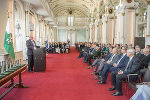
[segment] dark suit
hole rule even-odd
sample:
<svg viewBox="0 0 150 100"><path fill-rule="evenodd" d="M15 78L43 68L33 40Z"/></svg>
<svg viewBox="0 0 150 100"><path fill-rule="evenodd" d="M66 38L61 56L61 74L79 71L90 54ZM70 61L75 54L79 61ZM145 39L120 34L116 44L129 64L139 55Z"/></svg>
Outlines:
<svg viewBox="0 0 150 100"><path fill-rule="evenodd" d="M106 61L110 60L109 59L112 55L112 53L108 53L106 57L103 59Z"/></svg>
<svg viewBox="0 0 150 100"><path fill-rule="evenodd" d="M120 55L118 54L116 54L113 58L111 62L110 63L112 66L115 62L116 64L120 58ZM111 57L108 59L111 60ZM112 54L112 56L113 56L113 55Z"/></svg>
<svg viewBox="0 0 150 100"><path fill-rule="evenodd" d="M103 62L99 59L98 59L94 60L94 61L92 65L93 66L95 66L94 72L96 72L98 68L99 62ZM111 57L112 53L109 53L104 59L105 62Z"/></svg>
<svg viewBox="0 0 150 100"><path fill-rule="evenodd" d="M135 57L134 56L130 62L128 61L130 60L126 61L130 63L128 64L127 62L125 66L127 67L123 67L121 70L123 71L123 74L118 74L118 71L116 70L111 73L112 86L113 84L114 86L118 92L122 93L122 80L125 80L128 74L130 74L137 73L135 72L139 69L140 65L140 64L137 58Z"/></svg>
<svg viewBox="0 0 150 100"><path fill-rule="evenodd" d="M104 66L104 70L103 68L102 73L98 73L102 76L102 81L105 83L107 79L108 73L109 75L109 70L111 67L111 65L112 67L114 63L117 63L120 58L120 55L116 54L113 58L110 64L105 64ZM113 55L112 54L112 56L113 56ZM110 59L111 59L111 58L110 57Z"/></svg>
<svg viewBox="0 0 150 100"><path fill-rule="evenodd" d="M140 59L141 64L140 69L140 74L141 76L144 75L144 74L147 70L148 66L148 62L150 62L150 54L146 56L145 54L142 59Z"/></svg>
<svg viewBox="0 0 150 100"><path fill-rule="evenodd" d="M148 64L150 61L150 54L146 56L145 54L141 60L141 68L148 68Z"/></svg>
<svg viewBox="0 0 150 100"><path fill-rule="evenodd" d="M144 78L144 82L150 82L150 70L147 70L145 73Z"/></svg>
<svg viewBox="0 0 150 100"><path fill-rule="evenodd" d="M127 55L125 55L121 60L121 57L118 61L120 60L119 64L117 61L118 64L117 67L112 66L110 69L110 73L111 72L115 70L119 69L126 66L124 65L126 64L128 59L129 59Z"/></svg>
<svg viewBox="0 0 150 100"><path fill-rule="evenodd" d="M136 55L136 52L134 56L140 61L141 64L141 59L142 59L144 55L140 53L137 53Z"/></svg>
<svg viewBox="0 0 150 100"><path fill-rule="evenodd" d="M36 47L36 45L35 42L33 40L34 44L32 42L30 39L26 41L26 46L27 46L27 56L28 56L28 70L33 71L33 66L34 66L34 60L33 60L33 51L34 51L34 47ZM35 44L35 45L34 44Z"/></svg>

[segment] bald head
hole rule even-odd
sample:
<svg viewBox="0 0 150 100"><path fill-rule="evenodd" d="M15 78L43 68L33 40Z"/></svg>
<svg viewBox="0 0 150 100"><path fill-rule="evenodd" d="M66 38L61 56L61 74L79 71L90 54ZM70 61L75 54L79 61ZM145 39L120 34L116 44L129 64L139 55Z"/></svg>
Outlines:
<svg viewBox="0 0 150 100"><path fill-rule="evenodd" d="M117 48L113 48L112 52L113 54L117 54Z"/></svg>

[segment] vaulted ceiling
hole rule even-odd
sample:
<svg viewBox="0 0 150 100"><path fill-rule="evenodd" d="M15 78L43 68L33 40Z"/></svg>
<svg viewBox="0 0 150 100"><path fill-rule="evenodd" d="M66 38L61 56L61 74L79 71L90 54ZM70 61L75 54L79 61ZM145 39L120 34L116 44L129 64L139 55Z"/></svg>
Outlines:
<svg viewBox="0 0 150 100"><path fill-rule="evenodd" d="M46 11L48 15L45 14L45 19L49 19L48 20L46 20L51 22L52 18L54 22L58 25L63 25L61 26L67 25L67 18L70 14L71 15L75 17L75 25L88 25L89 18L95 18L99 16L101 13L101 15L105 13L105 6L110 7L110 6L115 8L115 6L119 5L120 1L120 0L37 0L39 2L36 2L36 0L23 0L24 1L29 2L34 5L37 9L38 14L42 14L43 12L42 10L40 11L41 6L39 6L40 2L44 9L46 9ZM140 7L139 11L139 15L142 16L147 9L147 0L134 0L135 2L139 2L139 7ZM125 0L122 0L123 1Z"/></svg>
<svg viewBox="0 0 150 100"><path fill-rule="evenodd" d="M97 14L102 13L103 15L105 8L105 6L110 6L115 8L115 6L119 5L120 0L47 0L56 18L57 17L68 16L70 13L76 17L85 18L92 17L96 17ZM141 11L139 12L141 12L147 9L147 0L134 0L135 2L139 2L140 9ZM125 0L121 0L123 1Z"/></svg>
<svg viewBox="0 0 150 100"><path fill-rule="evenodd" d="M48 0L49 3L51 8L54 13L54 14L56 17L61 16L65 16L71 14L72 14L76 17L86 17L90 16L91 12L92 12L92 8L95 7L96 7L96 4L98 7L98 4L97 4L99 0Z"/></svg>

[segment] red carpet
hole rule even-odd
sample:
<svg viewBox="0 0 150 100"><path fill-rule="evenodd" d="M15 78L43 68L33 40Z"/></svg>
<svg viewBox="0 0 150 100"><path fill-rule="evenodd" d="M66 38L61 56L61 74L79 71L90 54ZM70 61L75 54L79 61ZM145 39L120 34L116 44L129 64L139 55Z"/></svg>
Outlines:
<svg viewBox="0 0 150 100"><path fill-rule="evenodd" d="M111 92L107 91L110 86L111 88L110 82L110 77L106 85L101 85L97 84L97 82L90 73L93 71L86 69L87 66L88 65L82 62L83 60L77 58L77 57L79 53L74 49L76 48L71 48L71 53L69 54L49 54L47 57L47 67L46 72L42 73L35 73L37 72L32 73L28 73L27 71L22 75L23 83L27 86L29 86L29 88L21 89L14 88L16 89L14 89L4 97L4 100L129 100L126 95L118 97L116 97L111 95L110 96Z"/></svg>

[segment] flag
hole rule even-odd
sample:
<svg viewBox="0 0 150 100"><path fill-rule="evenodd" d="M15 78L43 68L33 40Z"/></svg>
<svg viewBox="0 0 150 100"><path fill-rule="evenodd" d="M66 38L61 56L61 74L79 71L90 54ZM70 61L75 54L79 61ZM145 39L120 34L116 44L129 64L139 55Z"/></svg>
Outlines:
<svg viewBox="0 0 150 100"><path fill-rule="evenodd" d="M10 25L9 16L8 18L6 28L5 36L4 41L4 47L5 49L12 59L15 59L14 48L13 47L13 43L12 34L10 32Z"/></svg>

